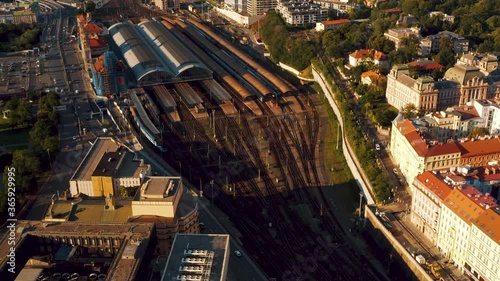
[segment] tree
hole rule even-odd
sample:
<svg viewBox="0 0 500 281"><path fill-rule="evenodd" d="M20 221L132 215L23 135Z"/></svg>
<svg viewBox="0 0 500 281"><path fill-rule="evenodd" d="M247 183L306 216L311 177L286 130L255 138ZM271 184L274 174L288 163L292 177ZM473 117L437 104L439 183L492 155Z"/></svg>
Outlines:
<svg viewBox="0 0 500 281"><path fill-rule="evenodd" d="M15 114L17 118L17 126L22 128L27 127L31 124L31 121L33 117L32 114L31 109L31 105L25 100L27 99L22 99L18 104Z"/></svg>
<svg viewBox="0 0 500 281"><path fill-rule="evenodd" d="M417 109L415 105L412 103L408 103L410 104L406 104L403 108L402 113L405 118L408 119L416 117L417 113Z"/></svg>
<svg viewBox="0 0 500 281"><path fill-rule="evenodd" d="M96 5L93 1L86 1L84 7L84 11L87 13L91 13L95 11Z"/></svg>
<svg viewBox="0 0 500 281"><path fill-rule="evenodd" d="M40 171L40 163L37 157L34 156L30 151L26 150L18 150L13 152L13 158L12 163L10 166L16 168L16 194L25 194L36 189L36 177ZM8 186L8 165L4 171L3 182L4 180L4 186Z"/></svg>
<svg viewBox="0 0 500 281"><path fill-rule="evenodd" d="M444 36L440 38L439 45L439 51L437 55L433 57L434 61L435 61L442 65L447 69L451 67L455 64L455 60L454 49L452 41L448 37Z"/></svg>
<svg viewBox="0 0 500 281"><path fill-rule="evenodd" d="M487 135L489 135L489 130L487 128L481 127L474 127L473 129L472 127L470 134L469 132L468 138L476 138L481 137Z"/></svg>
<svg viewBox="0 0 500 281"><path fill-rule="evenodd" d="M134 186L130 187L120 186L118 192L120 196L125 197L133 197L136 193L139 187L138 186Z"/></svg>

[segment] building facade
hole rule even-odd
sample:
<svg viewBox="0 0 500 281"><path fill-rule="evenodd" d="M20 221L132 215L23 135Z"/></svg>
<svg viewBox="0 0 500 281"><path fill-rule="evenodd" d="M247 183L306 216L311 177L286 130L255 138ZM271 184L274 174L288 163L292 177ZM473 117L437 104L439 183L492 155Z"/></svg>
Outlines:
<svg viewBox="0 0 500 281"><path fill-rule="evenodd" d="M277 0L247 0L247 14L250 16L257 16L266 14L268 11L275 10L277 5Z"/></svg>
<svg viewBox="0 0 500 281"><path fill-rule="evenodd" d="M413 184L415 187L412 195L411 216L411 221L434 245L437 244L440 213L443 201L451 192L453 188L438 179L438 175L428 171L427 171L417 176Z"/></svg>
<svg viewBox="0 0 500 281"><path fill-rule="evenodd" d="M470 245L472 240L471 233L472 226L480 216L488 209L496 209L498 206L495 201L491 196L482 194L474 188L470 186L464 187L457 187L447 196L444 202L439 223L439 228L437 246L446 258L450 259L463 273L467 259L471 259L468 255L471 249Z"/></svg>
<svg viewBox="0 0 500 281"><path fill-rule="evenodd" d="M351 21L347 19L342 19L338 20L325 21L317 23L316 24L315 30L318 31L322 31L333 30L338 28L343 25L352 23L351 22Z"/></svg>
<svg viewBox="0 0 500 281"><path fill-rule="evenodd" d="M399 49L401 41L403 38L407 38L411 36L412 35L416 37L416 38L420 38L421 37L420 30L419 28L412 27L410 28L403 28L389 29L386 33L385 31L384 36L389 40L393 42L394 42L396 49Z"/></svg>
<svg viewBox="0 0 500 281"><path fill-rule="evenodd" d="M436 34L425 37L420 40L420 47L421 45L420 51L421 55L426 57L432 54L430 53L435 53L439 52L439 43L442 37L448 37L453 45L453 51L457 54L461 54L465 53L469 51L469 41L462 36L452 32L448 31L443 31Z"/></svg>
<svg viewBox="0 0 500 281"><path fill-rule="evenodd" d="M444 110L449 107L460 106L464 106L471 103L475 100L481 100L495 98L499 95L497 82L490 82L480 70L479 68L458 64L447 70L443 80L435 81L430 77L420 77L415 79L411 77L408 65L394 65L389 74L386 91L386 97L389 104L399 109L403 108L408 104L412 103L418 108L422 108L428 111Z"/></svg>
<svg viewBox="0 0 500 281"><path fill-rule="evenodd" d="M349 64L354 67L355 67L365 62L370 62L382 68L388 69L390 65L389 59L387 55L382 52L372 49L361 49L354 52L349 55Z"/></svg>
<svg viewBox="0 0 500 281"><path fill-rule="evenodd" d="M469 246L464 265L464 270L465 274L471 277L476 281L485 280L500 280L500 269L497 264L500 264L500 216L497 209L495 210L491 208L486 210L476 218L471 226Z"/></svg>
<svg viewBox="0 0 500 281"><path fill-rule="evenodd" d="M490 165L494 161L500 158L500 138L496 137L490 137L477 140L462 140L458 142L441 143L437 142L432 142L433 138L420 129L417 129L413 123L399 115L393 122L389 149L393 157L396 164L409 184L413 193L413 188L412 184L416 176L426 171L439 169L442 170L454 167L469 165L473 167L484 166Z"/></svg>

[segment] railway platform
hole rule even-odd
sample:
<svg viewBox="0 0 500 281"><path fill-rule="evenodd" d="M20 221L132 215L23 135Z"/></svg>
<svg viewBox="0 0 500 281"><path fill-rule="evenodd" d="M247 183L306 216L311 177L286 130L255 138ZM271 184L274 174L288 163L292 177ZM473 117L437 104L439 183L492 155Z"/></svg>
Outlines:
<svg viewBox="0 0 500 281"><path fill-rule="evenodd" d="M169 112L168 115L169 119L173 121L171 122L179 122L181 121L180 118L178 111L176 110L177 111Z"/></svg>
<svg viewBox="0 0 500 281"><path fill-rule="evenodd" d="M220 104L220 107L224 113L224 114L229 115L237 114L238 112L234 105L229 102L225 102L227 103Z"/></svg>

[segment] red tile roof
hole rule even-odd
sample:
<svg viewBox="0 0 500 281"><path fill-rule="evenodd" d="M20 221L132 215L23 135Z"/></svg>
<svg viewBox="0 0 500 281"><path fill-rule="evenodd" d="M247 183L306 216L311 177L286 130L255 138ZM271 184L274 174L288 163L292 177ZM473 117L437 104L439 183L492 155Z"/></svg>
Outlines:
<svg viewBox="0 0 500 281"><path fill-rule="evenodd" d="M490 237L495 242L500 244L500 214L491 209L487 209L486 211L477 217L473 223L482 231Z"/></svg>
<svg viewBox="0 0 500 281"><path fill-rule="evenodd" d="M397 7L393 8L383 10L384 12L389 13L400 13L402 12L401 8Z"/></svg>
<svg viewBox="0 0 500 281"><path fill-rule="evenodd" d="M465 189L455 188L450 194L443 202L445 206L446 206L464 221L469 225L476 220L476 219L487 209L478 203L481 193L472 187L468 187Z"/></svg>
<svg viewBox="0 0 500 281"><path fill-rule="evenodd" d="M441 200L443 200L451 193L453 189L441 180L438 176L433 173L429 171L427 171L417 176L417 179L423 184L432 192L438 196Z"/></svg>
<svg viewBox="0 0 500 281"><path fill-rule="evenodd" d="M108 43L103 38L99 37L97 38L90 38L89 40L89 44L91 48L99 48L108 46Z"/></svg>
<svg viewBox="0 0 500 281"><path fill-rule="evenodd" d="M341 19L337 20L326 21L320 22L325 26L333 25L342 24L350 23L351 21L348 19Z"/></svg>
<svg viewBox="0 0 500 281"><path fill-rule="evenodd" d="M460 153L461 152L460 148L458 144L454 142L450 143L442 144L438 145L429 147L426 156L431 156L444 155L456 153Z"/></svg>
<svg viewBox="0 0 500 281"><path fill-rule="evenodd" d="M77 16L77 19L79 23L83 23L83 24L87 23L87 21L84 15L81 14Z"/></svg>
<svg viewBox="0 0 500 281"><path fill-rule="evenodd" d="M436 69L442 70L444 67L444 66L438 63L434 62L428 63L424 63L422 64L416 61L414 61L407 64L410 66L416 68L420 70L429 71Z"/></svg>
<svg viewBox="0 0 500 281"><path fill-rule="evenodd" d="M483 140L467 141L463 143L459 143L462 149L462 153L461 158L465 158L483 155L488 155L493 154L500 153L500 139L496 138L491 138L493 139Z"/></svg>
<svg viewBox="0 0 500 281"><path fill-rule="evenodd" d="M84 26L86 32L89 33L99 33L103 32L103 29L101 27L94 23L89 23Z"/></svg>
<svg viewBox="0 0 500 281"><path fill-rule="evenodd" d="M366 56L370 56L379 61L388 59L387 55L386 55L382 52L372 49L360 49L350 54L350 56L355 58L358 59L366 57Z"/></svg>
<svg viewBox="0 0 500 281"><path fill-rule="evenodd" d="M454 142L436 145L429 147L426 143L410 120L406 119L397 127L403 136L404 135L408 142L413 148L417 154L421 157L444 155L456 153L461 153L461 158L465 158L483 155L488 155L500 153L500 138L494 138L486 140L467 141L463 143Z"/></svg>
<svg viewBox="0 0 500 281"><path fill-rule="evenodd" d="M103 61L104 55L102 55L98 57L97 61L94 65L95 70L100 73L105 70L104 67L104 59Z"/></svg>

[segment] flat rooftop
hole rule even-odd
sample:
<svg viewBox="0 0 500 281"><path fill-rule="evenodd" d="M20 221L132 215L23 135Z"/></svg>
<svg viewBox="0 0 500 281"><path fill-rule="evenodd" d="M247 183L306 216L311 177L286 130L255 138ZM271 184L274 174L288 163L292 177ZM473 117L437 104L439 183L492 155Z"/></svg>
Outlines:
<svg viewBox="0 0 500 281"><path fill-rule="evenodd" d="M125 149L120 149L117 151L109 152L105 152L102 156L98 164L92 174L92 176L111 176L119 178L126 177L138 177L141 171L142 166L140 161L136 159L133 153L129 152Z"/></svg>
<svg viewBox="0 0 500 281"><path fill-rule="evenodd" d="M125 223L91 223L69 222L48 223L41 221L21 221L17 222L15 238L15 244L18 250L21 250L24 239L30 236L41 237L47 236L62 235L70 236L73 235L78 236L95 235L117 237L129 240L127 241L150 239L155 225L151 223L137 223L133 222ZM135 273L138 264L141 260L129 260L118 258L115 268L120 277L131 276ZM5 266L7 255L11 246L8 243L9 239L4 239L0 246L0 254L2 258L1 267ZM129 280L126 278L112 278L108 280Z"/></svg>
<svg viewBox="0 0 500 281"><path fill-rule="evenodd" d="M222 280L227 269L224 262L229 254L229 244L230 236L227 234L176 234L161 281L177 280L176 278L183 275L188 276L199 277L192 280L209 281Z"/></svg>
<svg viewBox="0 0 500 281"><path fill-rule="evenodd" d="M97 138L89 151L82 161L71 179L72 180L90 180L93 173L97 167L104 154L107 152L115 152L120 146L111 138L107 137L105 138Z"/></svg>
<svg viewBox="0 0 500 281"><path fill-rule="evenodd" d="M140 200L144 200L153 199L151 200L165 199L174 195L179 187L181 186L182 182L180 177L149 177L146 181L141 188L140 195Z"/></svg>

